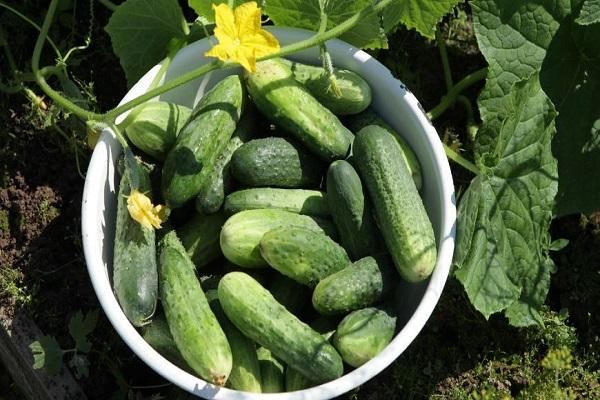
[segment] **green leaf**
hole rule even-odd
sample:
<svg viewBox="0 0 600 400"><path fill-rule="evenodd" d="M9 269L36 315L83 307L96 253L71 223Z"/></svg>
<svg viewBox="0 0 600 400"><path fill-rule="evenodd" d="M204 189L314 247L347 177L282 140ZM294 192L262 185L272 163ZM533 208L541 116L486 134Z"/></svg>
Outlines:
<svg viewBox="0 0 600 400"><path fill-rule="evenodd" d="M111 38L113 49L124 69L129 86L131 86L152 67L163 59L167 52L167 46L172 38L184 39L187 29L186 22L177 0L128 0L118 6L112 15L105 29Z"/></svg>
<svg viewBox="0 0 600 400"><path fill-rule="evenodd" d="M569 21L561 26L549 47L542 67L540 76L542 87L556 105L559 115L557 119L557 134L553 143L553 152L559 162L559 189L556 212L560 215L575 213L590 213L600 209L600 180L598 174L600 167L600 24L595 24L582 26Z"/></svg>
<svg viewBox="0 0 600 400"><path fill-rule="evenodd" d="M433 39L437 23L447 14L451 12L457 4L462 3L464 0L400 0L394 2L385 9L384 20L384 28L388 31L401 21L406 26L410 29L414 29L426 38Z"/></svg>
<svg viewBox="0 0 600 400"><path fill-rule="evenodd" d="M271 19L277 25L294 27L317 31L320 25L321 12L320 7L320 0L264 0L264 11ZM376 48L387 47L387 41L382 30L382 16L373 14L362 20L352 29L344 34L340 38L357 47L370 48ZM351 17L359 11L372 4L374 0L331 0L326 2L325 9L327 16L327 27L331 28Z"/></svg>
<svg viewBox="0 0 600 400"><path fill-rule="evenodd" d="M456 268L455 275L463 285L472 304L487 318L493 313L504 311L512 325L525 326L542 322L538 311L545 300L554 266L546 252L550 242L548 230L552 215L552 207L557 188L557 164L551 153L551 141L555 131L554 121L556 114L552 103L542 90L539 82L538 75L534 74L530 79L516 83L512 88L509 95L503 98L502 112L487 119L478 133L475 145L475 158L481 174L474 179L461 199L458 209L457 251L454 261Z"/></svg>
<svg viewBox="0 0 600 400"><path fill-rule="evenodd" d="M555 212L559 215L582 212L587 214L600 209L600 181L596 176L600 166L600 120L599 103L593 94L598 93L599 71L599 58L598 24L580 26L574 23L574 16L577 12L578 0L533 0L517 2L510 0L472 0L472 6L475 32L482 52L489 64L487 83L479 98L480 113L484 122L502 109L503 99L508 93L513 83L539 71L542 86L556 106L559 113L557 120L557 133L552 148L559 165L559 183Z"/></svg>
<svg viewBox="0 0 600 400"><path fill-rule="evenodd" d="M86 353L90 351L92 345L89 341L87 337L94 329L97 323L98 317L98 309L93 311L89 312L84 316L81 311L76 312L71 318L68 326L69 332L75 342L75 346L77 350Z"/></svg>
<svg viewBox="0 0 600 400"><path fill-rule="evenodd" d="M200 19L204 24L213 24L215 21L215 17L214 12L212 8L212 4L218 5L223 3L227 4L230 2L227 0L188 0L188 4L196 13ZM234 0L233 4L234 8L243 3L247 2L249 0ZM262 1L256 1L260 8Z"/></svg>
<svg viewBox="0 0 600 400"><path fill-rule="evenodd" d="M39 369L44 368L49 374L54 375L58 374L62 368L62 360L63 352L55 338L52 336L42 336L39 341L35 341L28 346L32 352L34 358L33 369Z"/></svg>
<svg viewBox="0 0 600 400"><path fill-rule="evenodd" d="M577 23L581 25L587 25L595 23L600 22L600 0L586 0L583 5L578 18L576 20Z"/></svg>
<svg viewBox="0 0 600 400"><path fill-rule="evenodd" d="M562 21L570 12L570 4L568 0L538 0L532 1L496 0L473 0L471 4L475 31L480 49L489 64L487 83L479 98L479 106L482 119L501 111L503 100L514 83L540 70L546 51Z"/></svg>

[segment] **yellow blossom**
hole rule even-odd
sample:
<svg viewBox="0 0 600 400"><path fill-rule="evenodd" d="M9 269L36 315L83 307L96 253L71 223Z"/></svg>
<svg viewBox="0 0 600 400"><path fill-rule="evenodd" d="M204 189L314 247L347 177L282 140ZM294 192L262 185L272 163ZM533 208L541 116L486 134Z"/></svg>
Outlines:
<svg viewBox="0 0 600 400"><path fill-rule="evenodd" d="M159 229L166 218L166 207L162 205L153 206L150 199L145 195L137 190L133 190L127 199L127 208L131 217L146 228L150 229L154 228Z"/></svg>
<svg viewBox="0 0 600 400"><path fill-rule="evenodd" d="M249 72L255 72L256 66L256 59L278 51L280 47L278 41L272 34L261 28L261 12L256 2L245 2L233 10L226 4L212 5L215 12L216 27L214 31L219 43L206 52L204 56L215 57L223 61L232 60L238 62Z"/></svg>

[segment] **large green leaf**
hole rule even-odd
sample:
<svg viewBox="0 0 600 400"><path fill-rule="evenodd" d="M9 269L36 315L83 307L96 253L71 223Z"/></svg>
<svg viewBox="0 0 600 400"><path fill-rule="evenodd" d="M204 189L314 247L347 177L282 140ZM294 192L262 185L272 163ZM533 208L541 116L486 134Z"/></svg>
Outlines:
<svg viewBox="0 0 600 400"><path fill-rule="evenodd" d="M112 15L105 29L110 35L114 52L118 56L125 73L129 86L133 85L136 81L152 67L163 59L167 52L167 47L172 38L183 39L186 31L186 22L177 0L128 0L119 5Z"/></svg>
<svg viewBox="0 0 600 400"><path fill-rule="evenodd" d="M276 25L296 27L316 31L320 25L321 17L320 0L307 0L303 1L295 0L264 0L264 11L273 21ZM387 47L387 41L382 29L382 16L373 14L363 20L351 30L342 35L342 39L358 47L374 48ZM327 16L327 27L331 28L346 20L361 10L373 3L373 0L325 0L325 12Z"/></svg>
<svg viewBox="0 0 600 400"><path fill-rule="evenodd" d="M387 7L384 16L384 28L388 31L401 22L410 29L416 29L422 36L433 39L436 25L445 15L452 11L456 5L463 2L463 0L397 0Z"/></svg>
<svg viewBox="0 0 600 400"><path fill-rule="evenodd" d="M508 93L513 84L539 70L554 35L559 28L562 21L570 12L570 2L566 0L543 0L529 1L499 0L472 0L471 5L473 12L474 27L480 49L489 64L487 83L479 98L479 103L482 119L486 120L489 114L493 115L501 110L503 99Z"/></svg>
<svg viewBox="0 0 600 400"><path fill-rule="evenodd" d="M549 47L541 71L542 86L556 106L559 113L557 120L557 134L553 143L552 149L559 162L559 192L557 198L557 213L562 214L581 212L588 213L600 209L600 28L600 24L581 26L570 21L562 24Z"/></svg>
<svg viewBox="0 0 600 400"><path fill-rule="evenodd" d="M504 311L512 325L525 326L541 322L538 311L545 299L554 265L547 255L547 249L550 243L548 230L552 215L552 207L557 188L557 166L551 152L551 141L555 131L554 121L556 114L552 103L541 88L537 73L528 79L518 82L511 87L510 94L502 99L501 111L487 119L478 133L475 148L476 163L481 171L480 175L474 179L461 199L458 210L457 250L454 262L456 266L455 275L463 285L472 303L486 318L497 312Z"/></svg>
<svg viewBox="0 0 600 400"><path fill-rule="evenodd" d="M579 16L576 21L579 24L583 25L587 25L595 23L600 22L600 0L586 0L583 4L582 8L580 12Z"/></svg>
<svg viewBox="0 0 600 400"><path fill-rule="evenodd" d="M472 5L475 30L479 46L489 65L488 79L479 99L480 112L484 121L494 116L503 107L503 98L508 94L513 83L536 72L540 72L543 87L557 107L559 114L557 122L557 133L553 145L553 151L558 160L559 170L559 184L555 212L559 215L581 212L588 213L600 209L600 180L596 177L600 167L598 148L598 100L592 94L597 93L598 71L598 24L586 26L575 26L574 17L579 11L580 0L532 0L516 2L512 0L472 0Z"/></svg>

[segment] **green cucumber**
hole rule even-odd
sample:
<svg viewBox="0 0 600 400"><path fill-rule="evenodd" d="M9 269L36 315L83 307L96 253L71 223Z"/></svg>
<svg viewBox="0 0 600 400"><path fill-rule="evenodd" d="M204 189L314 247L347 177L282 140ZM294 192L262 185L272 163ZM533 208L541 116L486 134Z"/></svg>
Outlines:
<svg viewBox="0 0 600 400"><path fill-rule="evenodd" d="M190 367L204 379L219 386L223 386L227 380L232 368L232 353L226 337L209 305L206 297L195 274L195 267L182 244L173 230L165 235L161 241L160 262L161 300L170 330L177 347Z"/></svg>
<svg viewBox="0 0 600 400"><path fill-rule="evenodd" d="M293 135L320 158L326 161L345 158L350 148L349 132L334 114L322 105L299 83L294 79L290 68L279 59L272 59L256 63L256 72L245 75L248 91L258 109L276 124Z"/></svg>
<svg viewBox="0 0 600 400"><path fill-rule="evenodd" d="M222 255L221 248L219 242L219 235L222 227L227 218L222 213L218 213L207 215L198 214L194 213L190 220L177 230L178 235L188 254L196 266L201 267L206 265L218 258Z"/></svg>
<svg viewBox="0 0 600 400"><path fill-rule="evenodd" d="M330 166L327 173L327 199L334 223L338 229L342 246L347 250L352 260L356 260L369 255L377 254L383 250L378 239L380 235L372 214L373 209L370 200L363 189L361 181L357 173L350 163L344 160L336 160Z"/></svg>
<svg viewBox="0 0 600 400"><path fill-rule="evenodd" d="M229 320L225 314L219 302L217 290L211 290L206 292L206 296L209 302L210 306L226 336L231 350L233 363L230 375L227 382L227 386L233 389L242 391L260 393L262 392L261 375L261 368L257 355L257 351L255 343L242 334Z"/></svg>
<svg viewBox="0 0 600 400"><path fill-rule="evenodd" d="M370 125L358 132L354 144L354 162L372 200L378 225L397 269L403 278L410 282L417 282L428 278L435 266L437 254L434 232L421 198L406 166L401 160L402 150L392 135L380 126Z"/></svg>
<svg viewBox="0 0 600 400"><path fill-rule="evenodd" d="M261 377L262 378L261 383L263 393L279 393L285 391L284 368L280 361L275 358L269 350L264 347L259 347L256 352L259 360Z"/></svg>
<svg viewBox="0 0 600 400"><path fill-rule="evenodd" d="M161 186L164 199L170 208L178 208L198 194L213 169L214 164L231 138L241 114L244 96L244 91L239 76L231 75L216 84L200 101L193 111L191 116L177 137L176 143L167 155L163 166Z"/></svg>
<svg viewBox="0 0 600 400"><path fill-rule="evenodd" d="M402 149L402 159L410 172L413 180L418 190L421 190L422 186L422 173L420 164L414 152L405 139L388 124L374 111L370 107L368 109L359 114L347 117L344 122L347 127L353 132L356 133L366 126L371 125L376 125L385 129L391 134L392 134Z"/></svg>
<svg viewBox="0 0 600 400"><path fill-rule="evenodd" d="M233 192L226 197L224 205L224 210L226 214L231 215L244 210L275 208L306 215L319 216L326 217L330 215L328 203L324 192L314 190L296 189L266 188L252 188Z"/></svg>
<svg viewBox="0 0 600 400"><path fill-rule="evenodd" d="M356 310L349 314L342 320L333 336L333 344L342 356L344 362L354 367L359 367L379 354L390 342L394 336L396 324L396 317L392 316L387 311L373 307Z"/></svg>
<svg viewBox="0 0 600 400"><path fill-rule="evenodd" d="M320 185L325 167L322 162L311 155L298 143L292 139L277 137L268 137L270 138L255 139L246 143L234 152L231 162L231 172L235 179L244 185L253 187L262 186L272 186L286 188L297 188L316 187Z"/></svg>
<svg viewBox="0 0 600 400"><path fill-rule="evenodd" d="M232 323L248 337L269 350L278 358L288 365L298 370L308 378L317 382L326 382L340 377L343 373L343 365L341 357L333 347L318 333L301 321L275 300L273 296L262 286L247 274L240 272L233 272L224 276L218 285L219 298L224 311Z"/></svg>
<svg viewBox="0 0 600 400"><path fill-rule="evenodd" d="M311 381L294 368L287 366L285 376L285 381L286 391L291 392L306 389L318 385L318 382ZM314 321L310 325L312 329L321 334L324 339L329 341L336 329L337 324L328 318L320 317Z"/></svg>
<svg viewBox="0 0 600 400"><path fill-rule="evenodd" d="M282 62L290 68L293 74L294 79L306 87L307 90L324 106L337 115L347 115L360 113L368 107L372 99L372 94L371 89L367 82L359 75L351 71L334 68L331 78L323 66L316 66L303 64L282 59ZM332 85L336 85L335 89Z"/></svg>
<svg viewBox="0 0 600 400"><path fill-rule="evenodd" d="M166 320L163 315L158 315L153 318L151 323L142 328L142 336L145 341L164 357L174 364L181 368L189 371L191 370L187 363L184 359L176 345Z"/></svg>
<svg viewBox="0 0 600 400"><path fill-rule="evenodd" d="M192 110L187 107L177 104L160 101L145 103L131 111L123 123L127 137L129 138L134 145L145 153L160 161L164 160L167 154L176 141L177 135L190 117Z"/></svg>
<svg viewBox="0 0 600 400"><path fill-rule="evenodd" d="M197 197L195 205L198 212L206 214L214 213L218 211L223 203L226 194L230 192L233 186L233 180L229 167L232 156L235 151L252 137L256 128L255 118L252 112L246 110L239 122L233 135L217 159L211 166L206 168L211 168L206 179L203 182Z"/></svg>
<svg viewBox="0 0 600 400"><path fill-rule="evenodd" d="M325 278L318 283L312 295L312 304L317 311L324 315L330 315L343 314L372 305L381 299L390 286L392 278L390 270L385 261L368 256Z"/></svg>
<svg viewBox="0 0 600 400"><path fill-rule="evenodd" d="M298 315L307 302L309 295L307 288L293 280L277 272L276 271L269 283L268 288L273 297L289 311L295 315Z"/></svg>
<svg viewBox="0 0 600 400"><path fill-rule="evenodd" d="M222 227L220 235L220 246L225 257L234 264L244 267L264 267L268 266L267 262L262 258L259 247L260 241L265 233L275 228L283 226L300 226L320 232L324 232L330 235L335 235L335 229L329 221L276 209L258 209L242 211L230 217Z"/></svg>
<svg viewBox="0 0 600 400"><path fill-rule="evenodd" d="M304 285L315 287L318 282L328 276L347 267L350 263L350 259L344 249L325 234L301 227L288 226L273 229L265 233L260 242L260 253L269 265L284 275Z"/></svg>
<svg viewBox="0 0 600 400"><path fill-rule="evenodd" d="M139 327L149 323L155 311L158 295L158 277L154 229L144 227L130 216L127 206L127 199L131 191L130 177L131 171L127 166L120 181L117 210L113 263L113 282L115 294L124 313L133 325ZM135 162L130 168L137 168L137 173L139 186L138 191L149 194L150 190L150 180L147 170Z"/></svg>

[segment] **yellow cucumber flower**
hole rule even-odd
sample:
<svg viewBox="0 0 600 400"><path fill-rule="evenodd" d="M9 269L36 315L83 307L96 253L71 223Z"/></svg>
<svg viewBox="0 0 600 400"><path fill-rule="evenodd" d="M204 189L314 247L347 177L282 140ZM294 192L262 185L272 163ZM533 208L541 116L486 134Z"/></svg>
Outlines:
<svg viewBox="0 0 600 400"><path fill-rule="evenodd" d="M212 5L215 12L216 27L214 33L219 43L206 52L205 56L218 58L223 61L233 60L240 63L248 72L256 72L256 59L278 51L280 47L277 40L272 34L261 28L261 12L256 2L245 2L233 10L226 4Z"/></svg>
<svg viewBox="0 0 600 400"><path fill-rule="evenodd" d="M127 200L127 208L131 217L147 229L160 228L166 217L166 207L162 205L153 206L150 199L142 193L134 189L128 197Z"/></svg>

